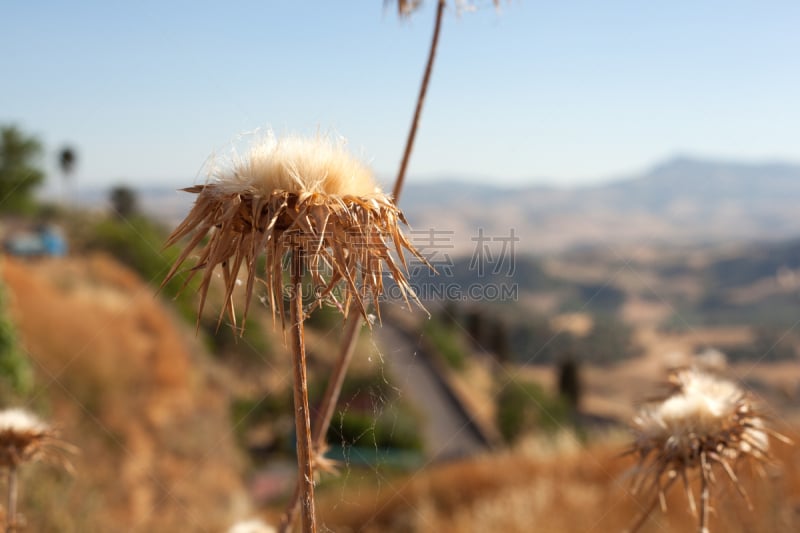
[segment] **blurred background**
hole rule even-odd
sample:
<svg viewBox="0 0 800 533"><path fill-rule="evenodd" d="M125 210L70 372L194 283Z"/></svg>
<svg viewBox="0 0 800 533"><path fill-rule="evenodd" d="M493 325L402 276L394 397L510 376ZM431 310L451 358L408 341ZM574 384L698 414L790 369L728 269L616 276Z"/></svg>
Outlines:
<svg viewBox="0 0 800 533"><path fill-rule="evenodd" d="M323 531L618 531L630 525L650 502L631 491L628 424L640 403L658 394L669 370L694 365L721 373L751 391L777 431L796 436L800 390L800 182L799 3L730 1L643 3L448 2L438 52L400 206L408 217L410 239L439 272L434 277L419 262L409 264L410 279L428 311L408 310L390 292L381 308L383 323L362 333L327 440L339 474L322 474L318 493ZM166 237L192 206L193 196L177 190L207 180L206 162L241 148L260 133L343 136L390 191L401 159L433 30L436 2L421 2L408 17L399 17L396 2L145 3L21 3L0 7L0 272L0 403L35 410L79 448L72 475L42 464L24 470L19 504L30 531L223 531L238 520L255 517L276 525L295 482L290 356L280 327L264 306L254 306L241 340L218 322L223 286L213 287L204 314L197 319L196 284L176 279L158 290L180 249L162 247ZM757 512L749 513L733 487L720 483L712 531L791 531L800 525L800 458L795 448L778 442L762 475L741 474ZM340 314L324 308L307 321L311 404L318 406L343 333ZM685 531L696 523L678 490L668 496L671 514L655 513L641 531Z"/></svg>

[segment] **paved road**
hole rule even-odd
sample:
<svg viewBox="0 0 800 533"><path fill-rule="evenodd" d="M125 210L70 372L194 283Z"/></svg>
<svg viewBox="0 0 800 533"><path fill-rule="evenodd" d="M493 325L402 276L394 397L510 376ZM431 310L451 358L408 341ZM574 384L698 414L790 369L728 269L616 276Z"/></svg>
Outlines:
<svg viewBox="0 0 800 533"><path fill-rule="evenodd" d="M384 320L383 325L373 330L382 352L389 371L393 377L393 384L399 388L405 396L425 417L423 427L425 450L431 460L448 460L480 453L488 449L488 444L460 404L451 394L429 362L429 356L418 342Z"/></svg>

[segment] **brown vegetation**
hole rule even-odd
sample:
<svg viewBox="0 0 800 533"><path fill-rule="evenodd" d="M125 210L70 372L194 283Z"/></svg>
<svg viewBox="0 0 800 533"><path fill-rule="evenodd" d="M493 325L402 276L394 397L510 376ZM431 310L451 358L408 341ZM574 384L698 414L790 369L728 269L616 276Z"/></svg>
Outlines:
<svg viewBox="0 0 800 533"><path fill-rule="evenodd" d="M64 439L76 445L81 452L73 458L75 477L38 468L33 482L24 482L20 503L30 531L220 531L248 507L240 477L241 461L235 450L229 419L227 394L216 381L198 342L135 274L106 256L95 255L85 258L24 262L5 257L1 268L9 294L9 306L24 347L34 365L39 390L33 402L52 413L50 417L61 430Z"/></svg>
<svg viewBox="0 0 800 533"><path fill-rule="evenodd" d="M649 503L649 499L632 495L631 481L636 461L630 457L621 457L619 452L625 445L624 439L615 438L583 449L568 440L549 441L536 439L526 441L513 451L437 467L388 482L376 475L361 483L352 480L344 491L340 488L321 495L320 514L325 525L335 531L386 532L412 532L433 531L447 533L498 531L509 533L537 531L558 532L625 531ZM735 489L719 475L715 487L720 494L710 517L711 530L731 532L769 532L798 530L800 519L797 510L800 503L800 452L795 448L773 440L775 463L767 466L765 478L745 467L741 477L753 501L754 512L750 512ZM647 532L680 532L694 530L697 520L687 509L686 497L681 487L674 487L666 496L669 512L654 511L640 531ZM691 483L696 495L699 484L695 478Z"/></svg>

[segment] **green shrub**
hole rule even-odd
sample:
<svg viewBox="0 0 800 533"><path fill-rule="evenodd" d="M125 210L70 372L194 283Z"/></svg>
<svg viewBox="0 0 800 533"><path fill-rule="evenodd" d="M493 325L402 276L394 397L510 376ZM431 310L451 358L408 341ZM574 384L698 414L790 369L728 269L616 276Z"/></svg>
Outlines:
<svg viewBox="0 0 800 533"><path fill-rule="evenodd" d="M20 131L14 126L2 125L0 129L0 199L0 211L16 213L32 213L37 209L33 191L45 181L45 175L40 166L41 162L42 146L38 139Z"/></svg>
<svg viewBox="0 0 800 533"><path fill-rule="evenodd" d="M310 327L323 332L338 331L343 328L343 321L341 311L330 305L322 305L309 315L305 322L306 327Z"/></svg>
<svg viewBox="0 0 800 533"><path fill-rule="evenodd" d="M244 327L244 333L240 336L239 332L235 332L225 321L217 327L217 319L201 320L200 325L201 331L205 333L205 337L209 351L216 355L230 355L243 364L260 363L271 358L274 351L269 337L261 326L251 317L239 325Z"/></svg>
<svg viewBox="0 0 800 533"><path fill-rule="evenodd" d="M33 383L33 371L29 360L19 348L16 331L12 322L6 312L6 300L4 287L0 284L0 377L3 383L2 389L8 388L10 393L17 395L24 395L31 390ZM7 394L0 394L1 398Z"/></svg>
<svg viewBox="0 0 800 533"><path fill-rule="evenodd" d="M377 414L373 412L353 410L341 411L334 419L327 433L328 442L334 444L338 443L345 446L385 448L421 451L423 446L419 428L419 420L415 413L408 408L394 402L390 407Z"/></svg>
<svg viewBox="0 0 800 533"><path fill-rule="evenodd" d="M436 319L432 318L424 324L423 332L438 356L440 356L445 364L454 369L459 370L463 369L466 363L466 355L467 351L465 345L461 332L455 327L446 325Z"/></svg>
<svg viewBox="0 0 800 533"><path fill-rule="evenodd" d="M245 444L245 436L248 430L261 424L273 425L281 419L285 419L289 423L291 420L290 416L293 408L291 391L287 390L281 393L271 394L256 398L234 398L231 403L229 409L231 424L234 429L238 441L243 445ZM282 444L288 445L288 441Z"/></svg>
<svg viewBox="0 0 800 533"><path fill-rule="evenodd" d="M327 433L327 442L349 446L420 451L423 446L419 428L421 423L418 415L409 405L399 398L396 391L380 371L374 372L348 375L343 384L339 403L340 409L334 416ZM317 405L322 398L323 383L319 381L309 388L310 400Z"/></svg>
<svg viewBox="0 0 800 533"><path fill-rule="evenodd" d="M569 409L563 400L547 395L539 385L533 382L511 381L504 386L498 395L497 418L498 426L503 436L507 442L512 442L525 433L537 429L550 433L569 425Z"/></svg>

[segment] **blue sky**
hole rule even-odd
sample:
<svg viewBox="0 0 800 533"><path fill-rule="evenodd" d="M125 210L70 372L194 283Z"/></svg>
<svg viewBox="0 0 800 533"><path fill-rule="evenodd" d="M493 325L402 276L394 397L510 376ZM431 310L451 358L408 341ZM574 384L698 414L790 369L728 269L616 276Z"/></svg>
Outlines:
<svg viewBox="0 0 800 533"><path fill-rule="evenodd" d="M0 124L13 123L41 137L49 151L50 170L58 147L67 142L79 150L78 182L89 186L115 183L181 185L195 181L205 159L243 132L270 126L279 133L333 131L348 138L350 145L388 182L398 166L431 36L435 2L430 0L407 21L380 1L258 1L246 2L6 2L0 9ZM635 173L677 153L747 161L773 159L800 162L800 31L800 2L704 1L622 1L548 2L522 0L504 3L497 12L488 1L477 2L476 12L446 13L439 53L410 170L411 181L449 176L511 184L546 183L569 186Z"/></svg>

